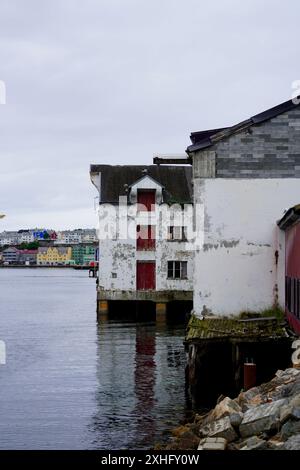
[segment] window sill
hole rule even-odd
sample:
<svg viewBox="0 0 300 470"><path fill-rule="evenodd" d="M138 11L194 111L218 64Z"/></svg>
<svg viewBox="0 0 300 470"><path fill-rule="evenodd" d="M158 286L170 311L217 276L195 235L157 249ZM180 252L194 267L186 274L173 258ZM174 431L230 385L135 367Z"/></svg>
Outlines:
<svg viewBox="0 0 300 470"><path fill-rule="evenodd" d="M175 278L167 277L167 280L173 280L177 281L175 280L179 281L184 280L188 280L188 278L187 277L179 278Z"/></svg>

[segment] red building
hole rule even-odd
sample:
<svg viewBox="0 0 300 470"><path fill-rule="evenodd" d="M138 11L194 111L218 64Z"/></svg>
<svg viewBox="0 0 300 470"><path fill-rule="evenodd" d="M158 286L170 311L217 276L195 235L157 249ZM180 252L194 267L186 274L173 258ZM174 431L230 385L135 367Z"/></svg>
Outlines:
<svg viewBox="0 0 300 470"><path fill-rule="evenodd" d="M296 333L300 335L300 204L289 209L278 223L279 228L285 231L285 309L287 318L290 324Z"/></svg>

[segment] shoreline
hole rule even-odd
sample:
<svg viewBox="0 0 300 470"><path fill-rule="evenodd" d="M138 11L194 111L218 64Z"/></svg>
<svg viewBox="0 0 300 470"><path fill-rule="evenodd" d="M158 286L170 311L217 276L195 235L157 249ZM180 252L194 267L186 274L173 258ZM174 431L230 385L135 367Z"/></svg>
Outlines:
<svg viewBox="0 0 300 470"><path fill-rule="evenodd" d="M172 437L167 445L156 444L155 450L227 450L231 451L240 450L300 450L300 369L291 367L285 370L278 370L272 380L252 388L245 392L243 391L234 399L222 396L218 399L215 407L203 415L195 414L193 421L182 424L170 431Z"/></svg>

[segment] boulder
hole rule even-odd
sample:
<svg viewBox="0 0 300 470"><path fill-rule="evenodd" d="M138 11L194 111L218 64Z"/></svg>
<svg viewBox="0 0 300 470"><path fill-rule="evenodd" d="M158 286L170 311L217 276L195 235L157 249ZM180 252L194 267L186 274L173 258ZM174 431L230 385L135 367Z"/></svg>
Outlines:
<svg viewBox="0 0 300 470"><path fill-rule="evenodd" d="M251 408L245 413L242 421L239 428L240 433L242 437L246 437L256 435L263 432L267 432L271 430L276 429L280 422L280 413L281 407L287 403L287 399L282 399L271 403L263 404L253 408Z"/></svg>
<svg viewBox="0 0 300 470"><path fill-rule="evenodd" d="M199 450L213 450L222 451L226 449L227 443L226 439L219 437L215 438L207 437L209 438L202 439L199 444L198 449Z"/></svg>
<svg viewBox="0 0 300 470"><path fill-rule="evenodd" d="M241 413L235 412L237 413L233 413L229 415L231 425L235 428L238 428L240 425L243 419L243 413Z"/></svg>
<svg viewBox="0 0 300 470"><path fill-rule="evenodd" d="M228 397L226 397L219 403L218 403L212 412L210 418L216 420L232 414L235 413L241 413L241 408L238 403Z"/></svg>
<svg viewBox="0 0 300 470"><path fill-rule="evenodd" d="M290 400L289 404L294 407L300 407L300 393L298 393Z"/></svg>
<svg viewBox="0 0 300 470"><path fill-rule="evenodd" d="M283 445L284 450L300 450L300 433L299 433L292 436L285 442L284 447Z"/></svg>
<svg viewBox="0 0 300 470"><path fill-rule="evenodd" d="M282 426L281 433L281 438L285 441L291 437L292 435L300 433L300 421L289 420Z"/></svg>
<svg viewBox="0 0 300 470"><path fill-rule="evenodd" d="M268 444L265 440L261 439L256 436L252 436L245 441L244 442L240 448L240 450L265 450L268 448Z"/></svg>
<svg viewBox="0 0 300 470"><path fill-rule="evenodd" d="M283 406L280 413L280 420L281 424L283 424L289 420L299 420L300 418L300 406L293 406L290 401L290 404Z"/></svg>
<svg viewBox="0 0 300 470"><path fill-rule="evenodd" d="M214 421L206 425L201 427L199 431L200 435L204 437L220 437L224 438L228 442L232 442L237 438L237 434L231 424L229 416L225 416L225 417L218 420Z"/></svg>

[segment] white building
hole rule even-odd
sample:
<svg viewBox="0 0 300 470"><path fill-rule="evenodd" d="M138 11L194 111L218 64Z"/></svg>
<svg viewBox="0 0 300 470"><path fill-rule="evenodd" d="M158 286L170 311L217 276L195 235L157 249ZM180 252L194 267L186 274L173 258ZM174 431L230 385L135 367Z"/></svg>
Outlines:
<svg viewBox="0 0 300 470"><path fill-rule="evenodd" d="M192 209L191 167L187 166L125 166L91 165L91 180L99 192L99 266L98 311L100 316L106 315L119 301L128 302L143 303L142 307L156 306L156 316L163 319L167 311L171 312L172 308L180 304L182 312L191 310L192 304L193 276L193 252L191 243L187 242L189 217L184 218L182 210L185 206L186 213Z"/></svg>
<svg viewBox="0 0 300 470"><path fill-rule="evenodd" d="M197 316L212 314L221 316L237 315L244 311L260 312L278 305L284 309L285 305L285 280L284 275L285 252L284 237L276 225L286 209L300 203L300 107L289 101L229 128L192 133L191 137L192 145L186 150L193 167L194 197L197 230L203 233L202 243L195 252L194 301L194 310Z"/></svg>
<svg viewBox="0 0 300 470"><path fill-rule="evenodd" d="M34 241L35 240L34 235L32 230L23 230L18 232L18 242L19 244L24 243L30 243Z"/></svg>
<svg viewBox="0 0 300 470"><path fill-rule="evenodd" d="M84 243L92 243L98 241L97 238L96 230L94 229L76 229L74 230L69 230L61 231L57 233L57 238L55 242L55 244L64 244L68 245Z"/></svg>

